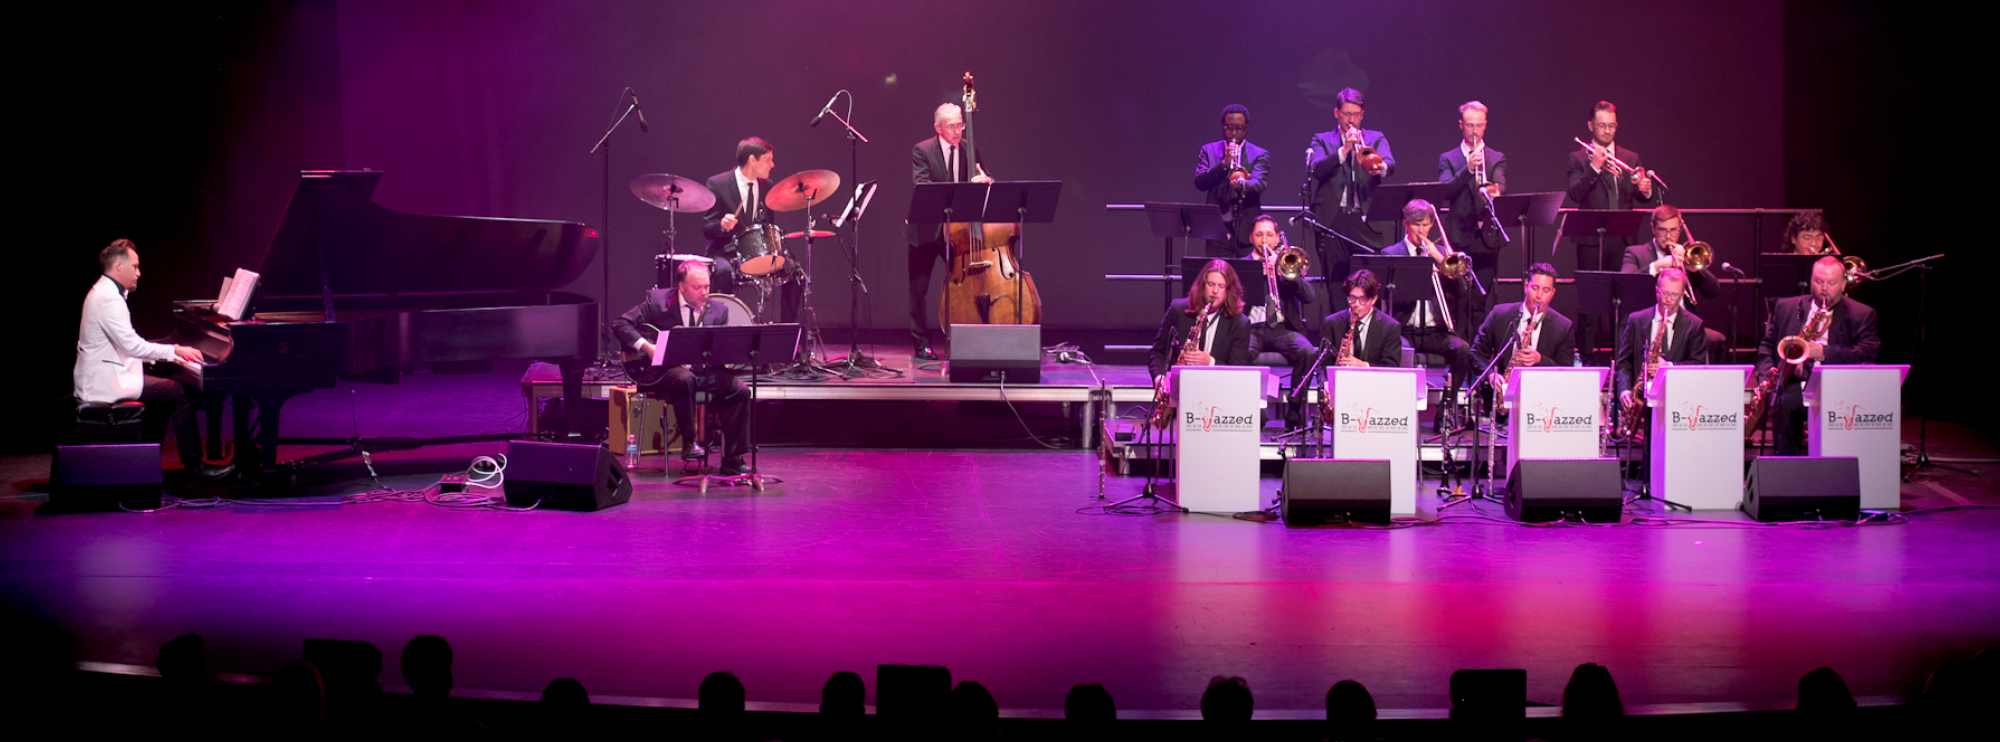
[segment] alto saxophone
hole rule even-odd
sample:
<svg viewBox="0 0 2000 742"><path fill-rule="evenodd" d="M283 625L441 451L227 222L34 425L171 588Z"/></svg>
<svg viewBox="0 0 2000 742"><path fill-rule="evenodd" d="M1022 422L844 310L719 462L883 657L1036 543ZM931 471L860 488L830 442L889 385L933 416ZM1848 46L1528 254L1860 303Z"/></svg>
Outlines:
<svg viewBox="0 0 2000 742"><path fill-rule="evenodd" d="M1354 358L1353 347L1355 335L1359 320L1350 316L1349 325L1337 353L1336 363ZM1330 384L1322 373L1321 418L1325 424L1332 425L1335 419Z"/></svg>
<svg viewBox="0 0 2000 742"><path fill-rule="evenodd" d="M1656 331L1648 347L1641 378L1633 390L1633 399L1621 406L1620 429L1628 438L1643 435L1645 418L1646 400L1657 369L1661 362L1661 348L1664 344L1667 322L1656 316Z"/></svg>
<svg viewBox="0 0 2000 742"><path fill-rule="evenodd" d="M1512 354L1507 359L1503 359L1495 372L1495 382L1497 402L1494 409L1498 414L1506 414L1508 410L1506 399L1507 385L1507 373L1511 365ZM1519 333L1513 353L1517 354L1532 345L1532 336L1543 316L1540 312L1532 314L1528 323Z"/></svg>
<svg viewBox="0 0 2000 742"><path fill-rule="evenodd" d="M1187 354L1198 351L1197 341L1212 307L1209 303L1204 303L1200 308L1189 331L1188 336L1177 352L1169 367L1180 364ZM1163 389L1156 393L1154 413L1149 422L1153 429L1164 429L1170 424L1176 412L1175 399L1169 391Z"/></svg>

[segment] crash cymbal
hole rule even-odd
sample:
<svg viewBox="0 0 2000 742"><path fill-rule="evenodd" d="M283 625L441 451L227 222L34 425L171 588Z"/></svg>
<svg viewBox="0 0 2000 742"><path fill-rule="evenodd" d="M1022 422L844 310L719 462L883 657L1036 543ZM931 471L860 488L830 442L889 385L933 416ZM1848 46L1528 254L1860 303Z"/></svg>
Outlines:
<svg viewBox="0 0 2000 742"><path fill-rule="evenodd" d="M822 202L832 197L841 184L840 176L829 170L810 170L795 174L780 181L772 187L765 199L766 206L773 211L786 212L802 209Z"/></svg>
<svg viewBox="0 0 2000 742"><path fill-rule="evenodd" d="M705 211L716 202L714 194L702 183L684 177L661 173L638 176L631 181L631 188L635 196L647 204L661 209L682 213L696 213Z"/></svg>
<svg viewBox="0 0 2000 742"><path fill-rule="evenodd" d="M830 231L822 230L811 230L811 236L816 239L823 238L834 237L835 233ZM802 231L800 232L795 232L784 235L784 239L800 239L806 237L806 233Z"/></svg>

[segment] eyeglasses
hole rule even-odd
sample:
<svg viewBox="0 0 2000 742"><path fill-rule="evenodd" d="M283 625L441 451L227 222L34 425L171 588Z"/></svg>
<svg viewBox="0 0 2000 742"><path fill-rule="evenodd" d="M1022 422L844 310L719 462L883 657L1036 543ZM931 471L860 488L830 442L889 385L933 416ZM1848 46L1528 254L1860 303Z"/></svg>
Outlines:
<svg viewBox="0 0 2000 742"><path fill-rule="evenodd" d="M1610 123L1597 123L1593 122L1591 126L1596 129L1601 130L1615 130L1618 128L1618 124L1614 122Z"/></svg>
<svg viewBox="0 0 2000 742"><path fill-rule="evenodd" d="M950 131L963 131L965 127L964 123L958 123L954 124L948 124L943 126L944 129Z"/></svg>
<svg viewBox="0 0 2000 742"><path fill-rule="evenodd" d="M1371 297L1363 295L1359 296L1353 295L1348 295L1346 298L1347 303L1351 305L1356 304L1361 304L1373 301L1375 297Z"/></svg>
<svg viewBox="0 0 2000 742"><path fill-rule="evenodd" d="M1672 303L1681 301L1685 296L1685 292L1669 292L1661 291L1656 293L1660 299L1664 302Z"/></svg>
<svg viewBox="0 0 2000 742"><path fill-rule="evenodd" d="M1226 131L1242 131L1247 130L1247 124L1241 125L1226 124L1222 127Z"/></svg>

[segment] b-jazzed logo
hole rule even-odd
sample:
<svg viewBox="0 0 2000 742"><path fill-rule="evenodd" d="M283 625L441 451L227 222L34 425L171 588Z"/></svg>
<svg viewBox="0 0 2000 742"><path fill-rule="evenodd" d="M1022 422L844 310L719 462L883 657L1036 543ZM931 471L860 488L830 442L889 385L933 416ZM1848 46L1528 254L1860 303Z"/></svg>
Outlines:
<svg viewBox="0 0 2000 742"><path fill-rule="evenodd" d="M1258 425L1258 415L1254 413L1248 414L1233 414L1218 406L1199 404L1183 407L1182 414L1183 421L1182 432L1202 432L1255 431Z"/></svg>
<svg viewBox="0 0 2000 742"><path fill-rule="evenodd" d="M1544 406L1540 409L1524 411L1523 427L1525 431L1538 433L1583 432L1595 433L1598 429L1597 417L1594 410L1580 413L1567 412L1558 407Z"/></svg>
<svg viewBox="0 0 2000 742"><path fill-rule="evenodd" d="M1737 408L1718 411L1707 408L1702 405L1686 405L1683 409L1669 411L1669 428L1697 433L1722 431L1742 434L1742 409Z"/></svg>
<svg viewBox="0 0 2000 742"><path fill-rule="evenodd" d="M1407 415L1395 416L1379 413L1372 408L1356 405L1336 412L1336 428L1339 432L1365 434L1407 434L1413 431L1411 417Z"/></svg>
<svg viewBox="0 0 2000 742"><path fill-rule="evenodd" d="M1893 410L1886 412L1871 412L1866 406L1842 402L1837 404L1826 406L1824 423L1828 428L1846 430L1865 430L1898 429L1897 412Z"/></svg>

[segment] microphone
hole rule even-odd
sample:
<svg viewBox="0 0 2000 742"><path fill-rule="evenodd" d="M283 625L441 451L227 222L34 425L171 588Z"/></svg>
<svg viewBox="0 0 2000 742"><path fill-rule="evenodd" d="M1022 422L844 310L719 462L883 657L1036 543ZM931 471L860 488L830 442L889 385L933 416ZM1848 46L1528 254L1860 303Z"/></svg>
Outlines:
<svg viewBox="0 0 2000 742"><path fill-rule="evenodd" d="M1728 271L1739 277L1747 277L1743 271L1733 266L1729 262L1724 262L1719 265L1723 270Z"/></svg>
<svg viewBox="0 0 2000 742"><path fill-rule="evenodd" d="M628 88L627 91L630 96L634 110L638 115L639 126L642 132L649 132L649 127L635 92Z"/></svg>
<svg viewBox="0 0 2000 742"><path fill-rule="evenodd" d="M809 128L816 127L821 121L830 111L832 106L838 98L840 93L836 92L815 116L809 124Z"/></svg>

